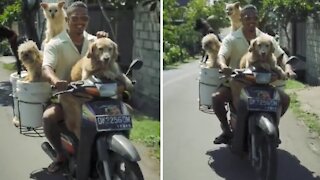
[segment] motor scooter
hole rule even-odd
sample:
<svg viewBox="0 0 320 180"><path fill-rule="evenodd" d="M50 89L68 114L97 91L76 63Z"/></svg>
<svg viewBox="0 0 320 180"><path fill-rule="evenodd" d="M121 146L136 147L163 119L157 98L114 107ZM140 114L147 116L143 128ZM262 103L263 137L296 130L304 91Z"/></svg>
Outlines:
<svg viewBox="0 0 320 180"><path fill-rule="evenodd" d="M87 80L70 83L68 90L57 92L55 96L66 93L70 93L74 95L78 93L86 93L94 98L82 104L82 110L80 140L71 132L67 129L64 123L61 123L62 132L61 135L61 141L64 149L68 155L68 165L64 170L63 174L67 179L86 180L143 180L143 175L138 164L140 157L136 149L129 139L129 132L132 127L132 119L127 107L123 101L116 96L119 91L119 86L116 82L108 80L103 80L93 76ZM57 155L55 151L48 142L44 142L41 147L53 161ZM130 65L126 73L127 76L133 69L140 69L143 64L141 60L134 60Z"/></svg>
<svg viewBox="0 0 320 180"><path fill-rule="evenodd" d="M229 122L233 135L233 137L229 146L232 152L241 156L247 156L252 166L256 171L261 180L275 180L277 175L277 149L279 141L279 131L278 127L281 113L281 105L279 92L277 88L271 85L271 82L278 80L278 76L274 73L268 72L260 69L251 68L243 70L234 70L232 75L230 77L230 82L235 81L241 82L247 84L240 92L240 98L236 108L231 103L228 105L230 110L230 118Z"/></svg>

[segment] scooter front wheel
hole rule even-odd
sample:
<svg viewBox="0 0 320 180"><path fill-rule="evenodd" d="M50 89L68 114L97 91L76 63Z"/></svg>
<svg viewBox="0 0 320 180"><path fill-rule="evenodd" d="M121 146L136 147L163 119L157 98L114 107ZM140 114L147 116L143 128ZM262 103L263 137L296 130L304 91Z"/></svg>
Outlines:
<svg viewBox="0 0 320 180"><path fill-rule="evenodd" d="M139 164L136 162L132 162L116 153L113 153L111 157L112 167L111 165L112 180L142 180L144 179Z"/></svg>
<svg viewBox="0 0 320 180"><path fill-rule="evenodd" d="M264 135L258 138L261 138L259 144L257 145L257 149L258 161L255 167L254 167L259 175L259 179L262 180L272 180L276 179L277 173L277 152L275 138L273 138L264 134Z"/></svg>

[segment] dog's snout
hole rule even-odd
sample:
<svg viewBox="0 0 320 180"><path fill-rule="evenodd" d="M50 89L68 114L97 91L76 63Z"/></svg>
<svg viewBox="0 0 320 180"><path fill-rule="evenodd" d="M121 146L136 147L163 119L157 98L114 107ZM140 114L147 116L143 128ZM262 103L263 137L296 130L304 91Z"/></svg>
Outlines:
<svg viewBox="0 0 320 180"><path fill-rule="evenodd" d="M108 60L109 62L110 57L104 57L103 60L107 62Z"/></svg>
<svg viewBox="0 0 320 180"><path fill-rule="evenodd" d="M23 57L26 58L30 57L29 56L29 53L23 53Z"/></svg>

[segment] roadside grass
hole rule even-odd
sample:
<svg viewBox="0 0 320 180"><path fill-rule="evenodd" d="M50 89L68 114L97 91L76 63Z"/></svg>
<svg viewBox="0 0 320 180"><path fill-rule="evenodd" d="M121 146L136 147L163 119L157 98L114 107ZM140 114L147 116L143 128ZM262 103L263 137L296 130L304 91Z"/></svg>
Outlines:
<svg viewBox="0 0 320 180"><path fill-rule="evenodd" d="M305 88L307 86L300 82L293 80L288 80L286 86L286 91L289 92L289 95L291 99L290 106L290 108L298 119L303 121L307 127L308 127L311 132L314 132L320 135L320 118L317 114L305 111L302 107L300 102L298 100L297 95L295 91Z"/></svg>
<svg viewBox="0 0 320 180"><path fill-rule="evenodd" d="M134 114L133 128L131 132L130 137L133 141L142 143L148 147L152 149L151 155L160 160L160 121L151 118L143 115L138 114Z"/></svg>
<svg viewBox="0 0 320 180"><path fill-rule="evenodd" d="M16 70L15 63L4 63L3 66L4 69L11 71L15 71Z"/></svg>

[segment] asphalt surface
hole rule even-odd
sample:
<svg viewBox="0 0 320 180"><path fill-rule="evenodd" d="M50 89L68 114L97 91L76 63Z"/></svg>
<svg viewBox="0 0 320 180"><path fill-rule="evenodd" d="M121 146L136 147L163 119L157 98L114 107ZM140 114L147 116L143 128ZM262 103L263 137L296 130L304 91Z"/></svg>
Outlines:
<svg viewBox="0 0 320 180"><path fill-rule="evenodd" d="M41 150L41 143L47 140L43 137L30 137L20 134L20 129L13 126L12 121L13 112L12 105L12 100L9 94L11 94L11 86L9 79L10 72L2 68L2 63L11 63L15 60L11 57L0 57L0 114L1 118L0 123L0 133L1 131L0 140L1 143L0 148L0 180L24 180L28 179L47 180L64 180L63 176L59 175L53 176L48 176L46 171L42 170L51 163L51 159ZM146 180L160 180L160 164L157 160L150 158L150 149L147 148L139 144L135 144L136 147L142 159L139 163ZM30 178L31 172L35 175L31 178Z"/></svg>
<svg viewBox="0 0 320 180"><path fill-rule="evenodd" d="M181 66L177 69L169 70L163 72L163 154L163 180L223 180L253 180L257 179L253 169L247 160L231 154L230 150L224 145L214 145L212 140L221 133L219 121L213 114L209 114L199 111L198 100L198 84L199 66L198 62L192 62ZM293 115L289 110L280 121L280 135L282 142L279 147L278 152L278 180L309 180L320 179L320 167L319 144L319 140L309 134L306 127Z"/></svg>

